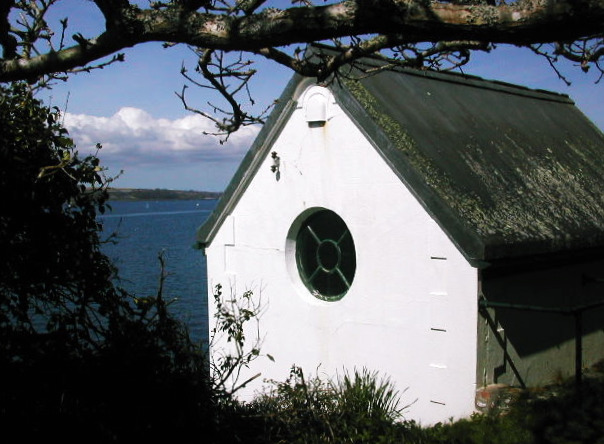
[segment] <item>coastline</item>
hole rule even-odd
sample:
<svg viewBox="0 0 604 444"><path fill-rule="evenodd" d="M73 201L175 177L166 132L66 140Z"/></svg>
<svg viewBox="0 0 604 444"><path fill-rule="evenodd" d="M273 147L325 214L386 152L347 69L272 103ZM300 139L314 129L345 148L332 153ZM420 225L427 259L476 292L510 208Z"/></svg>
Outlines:
<svg viewBox="0 0 604 444"><path fill-rule="evenodd" d="M118 188L108 188L109 197L109 201L124 201L157 200L209 200L218 199L222 194L222 192L213 192L203 191L185 190L151 189Z"/></svg>

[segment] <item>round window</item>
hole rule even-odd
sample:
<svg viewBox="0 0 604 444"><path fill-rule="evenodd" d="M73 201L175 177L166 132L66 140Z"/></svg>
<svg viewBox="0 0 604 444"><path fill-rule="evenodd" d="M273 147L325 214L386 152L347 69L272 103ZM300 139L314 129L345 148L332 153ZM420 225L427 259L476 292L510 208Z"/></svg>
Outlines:
<svg viewBox="0 0 604 444"><path fill-rule="evenodd" d="M337 300L343 297L351 286L356 270L356 256L354 242L349 230L343 220L335 212L328 210L321 210L314 213L302 223L296 238L296 261L298 270L303 282L313 295L321 299L331 301Z"/></svg>

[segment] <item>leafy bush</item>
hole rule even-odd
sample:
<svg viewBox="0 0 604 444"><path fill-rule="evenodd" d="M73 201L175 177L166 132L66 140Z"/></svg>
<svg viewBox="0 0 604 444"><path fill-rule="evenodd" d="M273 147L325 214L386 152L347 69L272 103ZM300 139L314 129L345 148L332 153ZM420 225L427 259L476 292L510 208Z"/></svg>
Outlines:
<svg viewBox="0 0 604 444"><path fill-rule="evenodd" d="M425 436L429 443L474 444L585 444L604 443L604 380L600 377L591 377L585 379L579 388L571 380L551 386L527 390L507 408L502 411L495 410L486 414L476 414L469 418L445 424L440 424L425 430Z"/></svg>
<svg viewBox="0 0 604 444"><path fill-rule="evenodd" d="M521 417L515 414L508 414L500 416L499 414L481 414L477 413L466 419L461 419L454 422L440 424L424 429L424 436L425 442L433 444L530 444L534 441L532 435Z"/></svg>
<svg viewBox="0 0 604 444"><path fill-rule="evenodd" d="M389 443L422 444L604 444L604 377L588 377L578 389L572 382L526 391L515 397L503 408L497 408L485 414L476 413L469 418L423 427L412 421L405 421L403 415L405 407L401 407L399 395L388 381L365 369L341 377L332 382L315 377L307 379L299 368L293 367L289 378L284 382L274 382L272 389L238 412L241 418L247 418L248 436L255 437L248 442L285 443Z"/></svg>
<svg viewBox="0 0 604 444"><path fill-rule="evenodd" d="M356 370L351 374L346 372L334 381L326 381L316 377L307 379L300 368L294 366L286 382L273 382L272 389L256 399L249 407L247 414L261 420L263 425L263 437L258 442L317 443L383 443L400 441L411 433L420 430L414 423L401 421L404 407L401 407L399 394L388 379L378 377L377 373L371 372L366 369Z"/></svg>
<svg viewBox="0 0 604 444"><path fill-rule="evenodd" d="M529 425L535 437L535 443L561 444L604 443L604 384L604 380L600 377L595 378L585 378L578 389L572 382L567 382L555 387L554 394L549 390L534 391L526 398L526 409L529 414Z"/></svg>
<svg viewBox="0 0 604 444"><path fill-rule="evenodd" d="M196 441L203 434L210 436L214 427L213 393L209 388L205 359L198 346L190 341L186 328L168 314L161 291L156 298L136 299L115 285L116 269L101 250L100 225L96 215L105 211L108 182L96 156L80 157L61 122L58 110L46 107L34 98L23 83L0 87L0 191L3 203L0 209L0 365L3 375L0 385L0 421L3 425L2 434L8 443L14 435L24 442L51 438L66 442L128 442L169 437L179 442Z"/></svg>

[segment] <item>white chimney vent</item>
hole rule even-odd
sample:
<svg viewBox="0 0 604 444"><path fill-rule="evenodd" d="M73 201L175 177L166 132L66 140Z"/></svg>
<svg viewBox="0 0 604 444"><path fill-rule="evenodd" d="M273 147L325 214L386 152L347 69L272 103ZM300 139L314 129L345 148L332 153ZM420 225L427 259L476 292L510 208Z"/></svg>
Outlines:
<svg viewBox="0 0 604 444"><path fill-rule="evenodd" d="M329 91L327 88L319 86L314 86L308 89L304 97L305 120L312 126L323 126L328 119Z"/></svg>

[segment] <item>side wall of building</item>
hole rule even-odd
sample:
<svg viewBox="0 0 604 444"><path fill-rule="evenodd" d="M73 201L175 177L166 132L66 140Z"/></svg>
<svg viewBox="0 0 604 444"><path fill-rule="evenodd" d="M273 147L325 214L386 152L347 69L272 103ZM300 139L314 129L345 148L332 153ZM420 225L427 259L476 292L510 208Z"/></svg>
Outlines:
<svg viewBox="0 0 604 444"><path fill-rule="evenodd" d="M486 273L482 281L482 293L489 302L520 306L525 308L492 308L480 311L478 341L479 346L477 379L480 386L498 383L516 386L534 387L551 383L573 376L575 372L575 353L577 333L577 317L570 313L564 314L547 312L546 309L562 309L587 305L604 300L604 283L586 282L585 277L604 277L604 260L580 264L552 266L536 270L521 270ZM588 367L604 358L604 307L584 310L581 318L583 367Z"/></svg>
<svg viewBox="0 0 604 444"><path fill-rule="evenodd" d="M391 379L401 393L401 402L409 405L404 416L427 424L470 414L474 407L476 360L477 274L408 189L396 176L357 127L329 95L327 107L327 122L321 126L307 122L303 98L270 150L279 158L279 169L275 170L273 158L269 155L206 251L210 292L220 282L226 295L238 296L250 289L261 302L263 309L259 324L263 352L275 357L273 362L262 356L240 375L240 381L261 371L262 375L240 393L243 398L251 398L268 379L285 381L292 365L300 366L306 374L332 378L343 372L365 367ZM344 220L353 237L356 250L356 271L351 288L340 301L330 302L315 299L301 281L295 259L295 225L317 207L332 210ZM213 347L216 353L227 345L224 341Z"/></svg>

